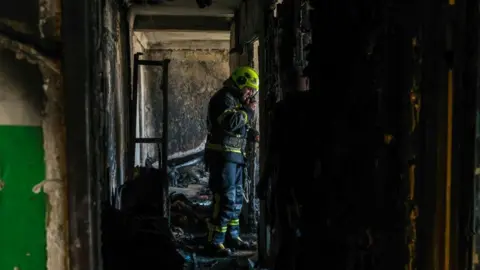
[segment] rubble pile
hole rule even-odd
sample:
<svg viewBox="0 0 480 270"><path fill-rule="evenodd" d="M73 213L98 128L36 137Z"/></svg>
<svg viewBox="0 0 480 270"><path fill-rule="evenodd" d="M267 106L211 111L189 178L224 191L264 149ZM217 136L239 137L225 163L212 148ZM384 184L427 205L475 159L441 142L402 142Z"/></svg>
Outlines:
<svg viewBox="0 0 480 270"><path fill-rule="evenodd" d="M187 188L191 184L207 184L208 180L208 174L205 170L203 163L198 163L192 166L178 167L171 166L168 171L169 177L170 182L172 187L180 187Z"/></svg>

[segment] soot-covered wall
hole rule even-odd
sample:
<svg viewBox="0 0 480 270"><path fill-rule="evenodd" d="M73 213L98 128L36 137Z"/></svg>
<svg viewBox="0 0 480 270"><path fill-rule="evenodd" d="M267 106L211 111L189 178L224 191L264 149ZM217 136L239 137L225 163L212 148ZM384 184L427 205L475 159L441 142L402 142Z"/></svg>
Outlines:
<svg viewBox="0 0 480 270"><path fill-rule="evenodd" d="M149 59L161 60L167 58L171 59L169 71L169 157L176 157L183 156L191 152L196 152L204 143L206 135L206 112L209 99L222 85L223 81L229 76L228 49L198 49L189 47L190 48L151 50L148 54ZM148 79L147 102L147 111L151 112L150 117L146 117L146 133L150 135L160 136L161 132L163 112L162 107L162 93L160 89L162 72L160 68L147 67ZM153 148L148 152L151 157L155 153Z"/></svg>

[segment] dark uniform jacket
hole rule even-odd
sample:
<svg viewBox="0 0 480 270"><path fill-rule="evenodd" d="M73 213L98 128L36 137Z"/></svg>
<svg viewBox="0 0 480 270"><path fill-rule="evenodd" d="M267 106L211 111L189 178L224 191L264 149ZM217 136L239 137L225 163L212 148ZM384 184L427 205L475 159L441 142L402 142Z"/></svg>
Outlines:
<svg viewBox="0 0 480 270"><path fill-rule="evenodd" d="M254 111L246 106L243 106L240 100L241 96L241 91L235 87L225 86L214 94L209 103L207 120L208 134L206 148L206 163L213 159L217 160L220 159L236 163L243 164L246 144L251 137L256 135L256 131L250 127L249 123L254 118Z"/></svg>

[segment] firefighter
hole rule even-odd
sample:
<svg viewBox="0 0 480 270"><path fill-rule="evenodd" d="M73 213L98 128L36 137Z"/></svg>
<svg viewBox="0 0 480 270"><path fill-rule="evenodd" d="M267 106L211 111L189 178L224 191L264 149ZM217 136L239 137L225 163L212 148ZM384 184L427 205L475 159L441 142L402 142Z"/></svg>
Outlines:
<svg viewBox="0 0 480 270"><path fill-rule="evenodd" d="M250 124L253 118L256 105L254 97L259 88L259 77L255 70L250 67L238 67L224 83L223 87L213 95L209 102L207 119L208 133L205 154L206 167L210 174L209 187L213 194L213 212L208 235L208 249L212 255L222 257L231 255L231 249L247 249L249 245L239 237L239 216L241 212L243 201L243 182L245 162L245 148L248 141L258 141L258 131L252 128Z"/></svg>

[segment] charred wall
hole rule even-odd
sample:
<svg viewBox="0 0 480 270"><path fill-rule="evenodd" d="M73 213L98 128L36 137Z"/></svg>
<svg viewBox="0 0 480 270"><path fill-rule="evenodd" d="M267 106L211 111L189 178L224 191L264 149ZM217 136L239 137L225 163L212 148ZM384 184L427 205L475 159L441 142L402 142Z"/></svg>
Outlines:
<svg viewBox="0 0 480 270"><path fill-rule="evenodd" d="M11 3L3 6L0 12L0 32L20 42L29 44L34 48L40 51L46 56L58 58L60 49L60 24L61 20L59 19L60 11L60 7L58 1L42 0L29 0L24 2Z"/></svg>
<svg viewBox="0 0 480 270"><path fill-rule="evenodd" d="M128 145L128 103L130 87L130 61L129 57L130 53L130 39L126 8L121 5L117 0L104 1L103 14L102 42L103 46L101 51L102 67L101 73L103 86L101 90L106 102L104 110L105 111L107 150L106 158L108 166L108 186L110 197L114 196L119 185L123 184L126 180L126 176Z"/></svg>
<svg viewBox="0 0 480 270"><path fill-rule="evenodd" d="M228 52L228 41L217 41L226 45L217 49L210 49L204 46L197 48L184 48L176 49L172 47L165 49L155 49L148 52L149 59L161 60L166 58L171 59L169 71L169 128L170 132L169 155L181 155L186 152L194 150L203 145L206 137L206 113L208 101L215 91L221 87L223 82L229 75ZM162 107L162 97L160 88L161 80L161 69L150 68L148 72L149 87L148 92L150 96L151 103L147 105L151 111L151 118L147 120L150 135L158 136L161 131ZM190 40L184 43L191 44Z"/></svg>
<svg viewBox="0 0 480 270"><path fill-rule="evenodd" d="M478 22L467 31L465 22L478 18L478 10L474 12L470 5L479 6L477 1L453 1L442 3L423 1L406 2L392 1L387 4L380 1L359 2L337 1L330 3L310 0L314 9L311 13L313 32L313 44L310 56L312 96L319 106L318 123L325 130L319 137L318 157L322 164L322 173L315 184L334 194L320 211L327 213L345 213L328 221L340 223L336 228L325 228L325 238L335 235L331 240L337 244L341 236L345 244L331 251L325 258L343 258L347 264L357 263L355 257L345 257L339 254L355 254L355 248L347 244L353 238L371 237L372 244L368 250L375 264L363 266L372 269L435 269L439 268L462 269L471 267L471 229L474 223L471 218L473 166L473 99L478 87L473 85L478 78L478 70L468 59L479 55L471 46L477 42ZM337 227L354 233L335 233ZM348 208L357 208L353 213L341 211ZM356 223L345 222L352 218ZM327 38L334 42L323 42Z"/></svg>
<svg viewBox="0 0 480 270"><path fill-rule="evenodd" d="M428 127L420 122L419 92L432 94L432 84L422 89L425 71L432 66L427 67L423 52L426 36L418 17L412 16L410 20L405 20L408 11L422 12L422 6L411 3L391 3L397 12L380 2L358 2L354 4L340 1L328 6L317 1L312 3L315 9L312 13L313 43L309 61L312 96L319 105L318 119L325 131L317 137L319 141L317 159L322 163L322 171L314 185L331 194L322 194L326 201L322 210L336 226L325 228L324 238L329 242L337 242L339 237L343 239L325 258L343 258L342 267L348 267L360 263L362 256L357 253L359 247L351 246L350 241L374 241L368 250L375 263L365 261L363 267L374 269L402 269L406 267L423 267L417 257L422 252L417 249L418 236L430 225L417 226L418 209L426 218L432 210L422 210L418 200L436 200L433 192L419 189L421 164L421 159L439 159L443 158L430 153L423 155L422 134ZM421 111L436 111L435 106L422 106ZM324 37L335 41L330 43L323 42ZM431 56L440 59L433 49ZM430 102L440 97L429 96ZM428 123L438 121L433 117ZM326 26L335 21L334 27ZM365 248L369 243L363 242ZM350 233L340 233L346 230Z"/></svg>
<svg viewBox="0 0 480 270"><path fill-rule="evenodd" d="M41 123L41 114L44 106L45 96L41 87L43 83L43 78L38 68L24 60L20 60L15 57L15 52L3 48L0 50L1 64L0 74L2 74L2 78L0 81L2 83L1 100L3 107L0 117L4 123L23 122ZM20 118L25 117L25 120L15 121L11 122L9 119ZM25 78L30 78L33 83L29 85L26 83Z"/></svg>
<svg viewBox="0 0 480 270"><path fill-rule="evenodd" d="M108 0L106 1L63 1L62 26L62 64L63 84L65 91L65 120L67 140L68 202L68 215L69 259L64 261L69 262L69 269L96 269L102 266L102 254L105 258L105 268L109 261L108 251L112 250L111 234L116 230L110 225L108 215L116 205L116 188L125 181L125 173L128 148L127 142L128 122L128 92L130 80L129 62L130 48L127 10L124 1Z"/></svg>
<svg viewBox="0 0 480 270"><path fill-rule="evenodd" d="M260 118L264 120L263 132L269 131L271 118L282 108L289 112L285 127L276 127L274 133L298 139L294 147L289 147L290 140L273 149L282 165L270 181L283 181L285 190L297 189L302 194L304 234L303 245L310 247L318 243L331 247L327 252L307 248L305 261L314 258L308 265L320 261L333 265L332 269L433 269L441 268L456 269L471 268L471 248L478 221L473 222L473 150L474 102L478 89L478 45L478 8L478 1L448 1L444 3L427 1L309 1L312 8L310 13L313 43L308 58L309 67L306 71L311 83L309 92L283 95L295 84L283 79L294 78L292 67L295 61L292 44L296 14L290 13L300 1L283 0L276 17L271 5L264 7L264 28L261 38L263 89L268 90L259 96L266 106ZM295 175L297 186L282 175ZM302 142L309 142L302 147L313 152L298 153ZM248 33L250 29L243 25L239 28ZM323 131L311 136L315 129ZM292 263L283 257L282 263ZM277 97L284 99L276 105ZM304 170L313 173L303 175Z"/></svg>

